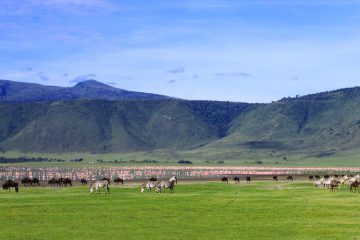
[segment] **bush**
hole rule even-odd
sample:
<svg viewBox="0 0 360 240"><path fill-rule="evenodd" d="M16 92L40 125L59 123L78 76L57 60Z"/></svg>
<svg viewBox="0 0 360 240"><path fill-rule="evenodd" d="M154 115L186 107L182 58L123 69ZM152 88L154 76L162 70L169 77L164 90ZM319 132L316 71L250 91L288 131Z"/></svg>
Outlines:
<svg viewBox="0 0 360 240"><path fill-rule="evenodd" d="M192 164L192 162L188 160L180 160L178 161L177 162L177 163L182 164Z"/></svg>

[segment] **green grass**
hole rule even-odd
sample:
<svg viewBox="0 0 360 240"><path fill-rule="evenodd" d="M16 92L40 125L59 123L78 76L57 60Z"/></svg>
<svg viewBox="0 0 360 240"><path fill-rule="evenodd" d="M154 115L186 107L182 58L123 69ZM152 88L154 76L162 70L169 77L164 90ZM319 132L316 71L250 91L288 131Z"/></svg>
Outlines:
<svg viewBox="0 0 360 240"><path fill-rule="evenodd" d="M111 188L111 194L90 195L86 187L77 187L65 189L40 188L27 189L21 188L19 194L0 192L0 237L6 239L168 239L304 239L360 239L360 229L358 225L358 217L360 213L360 194L343 191L332 193L325 189L317 189L312 187L311 183L299 182L294 183L280 182L256 182L248 184L243 182L239 185L214 183L178 184L175 193L158 194L154 192L148 193L140 193L139 187Z"/></svg>

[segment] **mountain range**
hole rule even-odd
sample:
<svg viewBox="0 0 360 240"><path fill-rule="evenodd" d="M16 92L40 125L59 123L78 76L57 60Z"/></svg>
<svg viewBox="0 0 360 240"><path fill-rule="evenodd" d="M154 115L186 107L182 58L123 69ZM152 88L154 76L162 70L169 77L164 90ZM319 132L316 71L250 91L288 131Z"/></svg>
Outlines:
<svg viewBox="0 0 360 240"><path fill-rule="evenodd" d="M113 87L94 80L88 80L78 83L72 87L68 87L48 86L32 83L28 83L5 80L0 80L0 102L26 102L45 101L64 100L87 99L99 99L114 100L135 99L158 100L169 99L169 97L161 95L138 92L124 90Z"/></svg>
<svg viewBox="0 0 360 240"><path fill-rule="evenodd" d="M356 87L314 94L293 98L286 98L266 104L239 103L212 101L194 101L172 98L167 96L122 90L91 80L79 83L69 88L55 87L1 80L0 85L0 146L4 151L13 150L27 152L129 152L163 150L168 151L178 150L195 152L200 155L212 152L227 154L261 153L270 155L280 152L292 153L308 151L323 154L332 154L339 151L356 150L360 143L360 88Z"/></svg>

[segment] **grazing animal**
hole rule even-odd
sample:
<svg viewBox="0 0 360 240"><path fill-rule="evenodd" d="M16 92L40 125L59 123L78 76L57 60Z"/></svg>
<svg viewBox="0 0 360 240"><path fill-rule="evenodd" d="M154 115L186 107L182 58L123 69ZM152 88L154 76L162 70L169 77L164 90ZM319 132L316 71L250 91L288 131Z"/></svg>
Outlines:
<svg viewBox="0 0 360 240"><path fill-rule="evenodd" d="M315 175L315 179L318 180L320 179L320 176L319 175Z"/></svg>
<svg viewBox="0 0 360 240"><path fill-rule="evenodd" d="M31 184L31 179L26 177L22 179L21 182L24 186L25 187L29 187Z"/></svg>
<svg viewBox="0 0 360 240"><path fill-rule="evenodd" d="M350 175L353 176L348 179L349 183L350 184L354 182L359 180L360 179L360 175L359 174L355 176Z"/></svg>
<svg viewBox="0 0 360 240"><path fill-rule="evenodd" d="M117 184L125 185L124 184L124 180L121 178L117 178L113 180L115 181L114 182Z"/></svg>
<svg viewBox="0 0 360 240"><path fill-rule="evenodd" d="M324 187L330 188L330 184L333 183L331 182L335 180L334 177L330 177L332 178L326 178L328 179L324 178L325 180L323 182Z"/></svg>
<svg viewBox="0 0 360 240"><path fill-rule="evenodd" d="M15 188L15 192L18 192L19 190L18 183L13 181L14 180L7 180L2 186L5 191L9 191L10 193L10 190L12 187Z"/></svg>
<svg viewBox="0 0 360 240"><path fill-rule="evenodd" d="M35 187L39 187L40 185L40 180L36 178L33 178L31 181L31 185Z"/></svg>
<svg viewBox="0 0 360 240"><path fill-rule="evenodd" d="M251 182L250 176L247 176L246 179L247 182Z"/></svg>
<svg viewBox="0 0 360 240"><path fill-rule="evenodd" d="M110 184L110 179L105 177L100 180L102 181L108 181L109 186Z"/></svg>
<svg viewBox="0 0 360 240"><path fill-rule="evenodd" d="M177 184L177 179L174 174L169 180L170 181L168 182L173 181Z"/></svg>
<svg viewBox="0 0 360 240"><path fill-rule="evenodd" d="M343 184L344 186L345 180L342 178L341 177L338 181L337 179L338 183L339 184L340 184L342 188Z"/></svg>
<svg viewBox="0 0 360 240"><path fill-rule="evenodd" d="M59 185L61 187L64 180L64 177L63 179L62 177L58 179Z"/></svg>
<svg viewBox="0 0 360 240"><path fill-rule="evenodd" d="M275 175L272 177L273 181L278 181L278 177Z"/></svg>
<svg viewBox="0 0 360 240"><path fill-rule="evenodd" d="M58 186L62 185L61 184L60 180L59 179L51 178L48 182L48 184L54 187L57 185Z"/></svg>
<svg viewBox="0 0 360 240"><path fill-rule="evenodd" d="M338 181L336 180L332 180L330 184L330 191L336 191L334 190L338 191L338 187L337 189L338 185Z"/></svg>
<svg viewBox="0 0 360 240"><path fill-rule="evenodd" d="M95 190L95 194L97 192L99 195L100 193L100 188L104 188L106 189L106 193L110 193L109 185L109 181L107 180L100 180L102 181L97 181L90 185L90 190L89 188L91 195Z"/></svg>
<svg viewBox="0 0 360 240"><path fill-rule="evenodd" d="M224 182L228 183L228 178L226 177L222 177L221 181Z"/></svg>
<svg viewBox="0 0 360 240"><path fill-rule="evenodd" d="M68 186L72 187L72 180L69 178L60 178L59 180L60 182L60 186L63 185L66 187L68 187Z"/></svg>
<svg viewBox="0 0 360 240"><path fill-rule="evenodd" d="M311 175L308 177L310 181L313 181L314 180L314 176Z"/></svg>
<svg viewBox="0 0 360 240"><path fill-rule="evenodd" d="M240 178L238 177L234 177L233 179L235 183L240 183Z"/></svg>
<svg viewBox="0 0 360 240"><path fill-rule="evenodd" d="M81 184L82 185L87 185L87 180L84 178L83 178L80 180Z"/></svg>
<svg viewBox="0 0 360 240"><path fill-rule="evenodd" d="M315 187L318 187L323 186L324 182L323 184L323 179L319 179L321 180L316 180L314 183Z"/></svg>
<svg viewBox="0 0 360 240"><path fill-rule="evenodd" d="M172 193L174 191L175 181L173 180L171 181L161 181L156 187L156 192L160 193L166 189L170 189Z"/></svg>
<svg viewBox="0 0 360 240"><path fill-rule="evenodd" d="M152 190L150 189L157 187L158 183L159 182L151 181L147 181L147 182L142 184L141 187L141 192L144 192L145 191L145 187L146 188L148 192Z"/></svg>
<svg viewBox="0 0 360 240"><path fill-rule="evenodd" d="M358 182L357 180L353 182L350 184L350 192L356 192L357 189L359 192L358 186L359 188L360 182Z"/></svg>
<svg viewBox="0 0 360 240"><path fill-rule="evenodd" d="M289 181L293 181L293 177L290 175L288 176L287 177L288 182Z"/></svg>

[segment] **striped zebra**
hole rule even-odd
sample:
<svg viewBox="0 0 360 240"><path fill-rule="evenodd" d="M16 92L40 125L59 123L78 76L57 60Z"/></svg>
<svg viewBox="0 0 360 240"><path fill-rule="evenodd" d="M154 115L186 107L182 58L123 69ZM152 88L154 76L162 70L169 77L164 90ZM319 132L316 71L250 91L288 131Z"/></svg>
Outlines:
<svg viewBox="0 0 360 240"><path fill-rule="evenodd" d="M176 180L172 180L170 181L161 181L156 187L156 192L160 193L166 189L170 189L172 193L174 191L175 181Z"/></svg>
<svg viewBox="0 0 360 240"><path fill-rule="evenodd" d="M169 180L169 182L174 181L177 185L177 179L174 174Z"/></svg>
<svg viewBox="0 0 360 240"><path fill-rule="evenodd" d="M152 190L151 189L156 187L158 183L158 182L153 181L149 181L147 182L142 184L141 188L141 192L144 192L145 191L145 187L146 188L148 192Z"/></svg>
<svg viewBox="0 0 360 240"><path fill-rule="evenodd" d="M95 192L94 191L100 194L100 188L106 188L106 193L110 193L109 185L109 181L107 180L100 180L102 181L97 181L92 184L91 184L90 188L90 192L91 194Z"/></svg>

